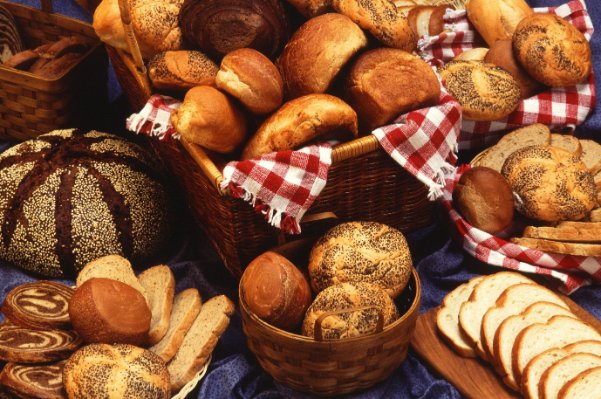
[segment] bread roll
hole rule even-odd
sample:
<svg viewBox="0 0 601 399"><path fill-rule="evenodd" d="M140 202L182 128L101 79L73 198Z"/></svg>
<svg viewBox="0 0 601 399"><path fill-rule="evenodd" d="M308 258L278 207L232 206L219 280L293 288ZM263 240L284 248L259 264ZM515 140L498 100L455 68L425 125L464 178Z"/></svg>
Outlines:
<svg viewBox="0 0 601 399"><path fill-rule="evenodd" d="M356 113L348 104L336 97L326 94L310 94L287 102L264 122L248 142L242 153L242 159L251 159L267 153L283 150L295 149L318 138L325 140L334 135L345 138L356 136L358 132Z"/></svg>
<svg viewBox="0 0 601 399"><path fill-rule="evenodd" d="M511 39L514 31L519 22L527 16L533 14L533 10L528 5L525 0L469 0L466 4L467 17L490 47L498 40L502 40Z"/></svg>
<svg viewBox="0 0 601 399"><path fill-rule="evenodd" d="M412 269L412 261L410 252L405 238L401 232L389 226L374 222L346 222L338 225L330 230L316 242L311 251L309 259L309 273L311 281L311 285L315 292L319 292L332 285L343 283L369 282L382 288L390 297L395 298L403 291L409 280Z"/></svg>
<svg viewBox="0 0 601 399"><path fill-rule="evenodd" d="M416 48L417 43L417 39L411 28L407 19L404 15L397 10L395 4L388 0L332 0L332 5L336 11L349 17L362 28L368 31L386 46L401 49L410 52Z"/></svg>
<svg viewBox="0 0 601 399"><path fill-rule="evenodd" d="M243 48L236 50L224 56L214 82L218 88L238 99L243 105L253 113L259 115L270 113L282 104L283 96L283 83L282 78L277 68L266 56L254 49Z"/></svg>
<svg viewBox="0 0 601 399"><path fill-rule="evenodd" d="M33 50L29 49L16 53L6 60L2 65L6 67L9 67L21 70L29 70L32 65L40 58L38 53Z"/></svg>
<svg viewBox="0 0 601 399"><path fill-rule="evenodd" d="M472 60L479 61L483 61L485 58L489 50L488 48L480 47L476 47L463 52L453 58L454 61L468 61Z"/></svg>
<svg viewBox="0 0 601 399"><path fill-rule="evenodd" d="M182 91L187 90L195 86L211 83L218 71L218 67L212 60L202 53L197 51L183 50L178 51L172 51L162 52L152 57L148 64L148 74L153 86L157 89L178 90Z"/></svg>
<svg viewBox="0 0 601 399"><path fill-rule="evenodd" d="M346 16L334 13L328 13L309 20L298 29L286 45L279 59L278 64L284 80L286 97L293 98L308 94L325 92L341 69L359 50L367 45L367 38L361 29Z"/></svg>
<svg viewBox="0 0 601 399"><path fill-rule="evenodd" d="M571 24L555 14L533 14L521 21L517 27L513 37L513 49L519 61L530 75L540 82L552 87L572 86L582 82L590 75L592 68L592 57L589 43L581 32Z"/></svg>
<svg viewBox="0 0 601 399"><path fill-rule="evenodd" d="M440 83L432 69L427 63L417 56L402 50L386 48L379 48L362 54L354 63L347 78L347 91L346 98L351 106L357 111L362 127L369 131L381 126L403 113L437 103L440 95Z"/></svg>
<svg viewBox="0 0 601 399"><path fill-rule="evenodd" d="M490 121L499 119L507 116L517 108L520 98L520 89L515 79L505 70L497 66L479 61L451 61L438 70L449 93L459 101L465 119L481 121Z"/></svg>
<svg viewBox="0 0 601 399"><path fill-rule="evenodd" d="M210 86L197 86L187 92L179 109L172 114L171 121L176 130L187 140L200 145L210 150L221 153L230 153L237 149L246 138L247 130L247 123L245 117L233 101L220 91Z"/></svg>
<svg viewBox="0 0 601 399"><path fill-rule="evenodd" d="M312 300L309 284L300 270L286 258L274 252L265 252L257 257L247 266L240 281L243 298L251 311L261 319L272 325L285 330L291 331L300 325L303 320L304 315Z"/></svg>
<svg viewBox="0 0 601 399"><path fill-rule="evenodd" d="M453 201L459 211L472 226L489 233L495 234L505 229L513 221L514 209L511 187L507 181L498 171L485 167L474 167L463 174L453 190Z"/></svg>
<svg viewBox="0 0 601 399"><path fill-rule="evenodd" d="M443 18L447 8L453 8L453 6L442 5L440 6L420 6L412 7L407 14L407 18L410 26L416 37L416 38L420 38L424 36L434 36L440 34L444 29L444 22Z"/></svg>
<svg viewBox="0 0 601 399"><path fill-rule="evenodd" d="M290 4L294 6L302 15L309 19L325 13L331 10L331 0L287 0Z"/></svg>
<svg viewBox="0 0 601 399"><path fill-rule="evenodd" d="M526 216L534 219L551 222L566 220L578 220L584 218L596 205L596 188L593 177L579 158L565 150L549 146L529 146L516 151L508 157L503 166L502 173L508 180L514 192L517 209Z"/></svg>

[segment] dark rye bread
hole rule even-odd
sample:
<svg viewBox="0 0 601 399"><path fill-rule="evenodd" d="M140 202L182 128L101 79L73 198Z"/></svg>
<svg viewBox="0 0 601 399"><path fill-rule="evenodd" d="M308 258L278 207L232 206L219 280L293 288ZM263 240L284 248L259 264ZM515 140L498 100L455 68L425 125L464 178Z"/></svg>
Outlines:
<svg viewBox="0 0 601 399"><path fill-rule="evenodd" d="M120 137L94 131L58 130L14 146L0 155L0 217L1 221L0 258L29 271L52 277L64 276L73 278L86 263L107 254L118 254L137 262L147 259L163 250L172 230L169 195L164 186L161 172L151 155L140 146Z"/></svg>
<svg viewBox="0 0 601 399"><path fill-rule="evenodd" d="M0 327L0 361L20 363L43 363L66 359L82 344L82 340L75 331L56 330L35 330L13 325L5 322Z"/></svg>
<svg viewBox="0 0 601 399"><path fill-rule="evenodd" d="M21 398L63 399L67 397L64 388L62 381L63 370L65 361L53 364L41 365L24 365L12 363L7 363L0 374L0 385L10 392Z"/></svg>

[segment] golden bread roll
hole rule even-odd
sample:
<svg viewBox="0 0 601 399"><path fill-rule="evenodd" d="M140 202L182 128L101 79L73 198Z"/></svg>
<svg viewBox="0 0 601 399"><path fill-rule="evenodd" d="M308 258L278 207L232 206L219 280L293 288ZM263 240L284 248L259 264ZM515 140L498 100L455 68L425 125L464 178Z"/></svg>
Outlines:
<svg viewBox="0 0 601 399"><path fill-rule="evenodd" d="M441 5L439 6L420 6L412 7L407 14L407 18L410 26L417 39L423 36L434 36L440 34L444 29L444 22L443 18L447 8L453 8L453 6Z"/></svg>
<svg viewBox="0 0 601 399"><path fill-rule="evenodd" d="M256 50L248 48L242 48L229 53L223 58L215 79L215 83L218 88L238 99L242 104L254 114L260 115L270 113L280 106L283 100L283 83L282 78L276 66L264 55Z"/></svg>
<svg viewBox="0 0 601 399"><path fill-rule="evenodd" d="M534 12L524 0L469 0L466 4L467 17L490 47L498 40L511 39L515 29L522 19Z"/></svg>
<svg viewBox="0 0 601 399"><path fill-rule="evenodd" d="M484 47L477 47L463 52L459 54L452 59L455 61L468 61L472 60L477 61L483 61L488 53L489 49Z"/></svg>
<svg viewBox="0 0 601 399"><path fill-rule="evenodd" d="M585 217L596 205L597 190L592 175L581 160L568 151L550 146L537 145L523 148L516 151L509 156L503 165L502 173L509 182L513 190L517 210L526 216L535 219L550 222L569 220L579 220Z"/></svg>
<svg viewBox="0 0 601 399"><path fill-rule="evenodd" d="M196 86L187 92L181 105L171 116L171 122L179 134L188 141L198 144L210 150L221 153L230 153L236 150L246 138L247 132L247 125L245 117L235 103L219 90L209 86Z"/></svg>
<svg viewBox="0 0 601 399"><path fill-rule="evenodd" d="M331 10L331 0L287 0L290 4L296 8L301 14L307 18L312 18L319 15L326 13Z"/></svg>
<svg viewBox="0 0 601 399"><path fill-rule="evenodd" d="M362 127L370 131L391 121L402 113L437 103L440 95L440 83L432 69L427 63L417 56L399 49L379 48L362 54L353 64L347 78L346 98L348 102L358 114Z"/></svg>
<svg viewBox="0 0 601 399"><path fill-rule="evenodd" d="M538 81L552 87L559 87L572 86L582 82L590 75L592 68L592 57L590 45L582 33L571 24L555 14L534 14L522 20L517 27L513 37L513 49L517 58L528 73Z"/></svg>
<svg viewBox="0 0 601 399"><path fill-rule="evenodd" d="M346 16L334 13L328 13L311 19L302 25L294 34L285 47L279 59L278 64L284 80L286 97L293 98L312 93L324 93L342 68L354 54L367 45L367 37L359 27Z"/></svg>
<svg viewBox="0 0 601 399"><path fill-rule="evenodd" d="M449 93L459 101L465 119L481 121L488 121L500 119L508 115L517 108L520 98L520 89L516 81L509 72L497 66L479 61L451 61L438 70Z"/></svg>
<svg viewBox="0 0 601 399"><path fill-rule="evenodd" d="M158 89L175 90L186 90L199 85L210 84L213 80L218 71L218 67L212 60L202 53L197 51L183 50L177 51L168 51L157 54L151 58L148 64L148 74L153 86Z"/></svg>
<svg viewBox="0 0 601 399"><path fill-rule="evenodd" d="M310 94L287 102L266 120L248 142L242 153L242 159L251 159L267 153L283 150L294 149L318 138L331 138L334 134L339 138L341 134L347 137L356 136L358 132L357 115L351 107L339 98L326 94Z"/></svg>

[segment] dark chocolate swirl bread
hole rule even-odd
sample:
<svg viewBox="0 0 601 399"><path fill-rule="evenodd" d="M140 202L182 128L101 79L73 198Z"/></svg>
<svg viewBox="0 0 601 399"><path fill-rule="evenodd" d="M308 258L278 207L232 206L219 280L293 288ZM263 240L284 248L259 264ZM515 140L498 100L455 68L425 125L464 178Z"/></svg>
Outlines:
<svg viewBox="0 0 601 399"><path fill-rule="evenodd" d="M34 330L10 324L5 322L0 327L0 360L5 362L26 363L44 363L66 359L82 344L82 340L77 333L73 331L57 330Z"/></svg>
<svg viewBox="0 0 601 399"><path fill-rule="evenodd" d="M148 152L138 145L118 136L92 131L59 130L22 143L11 148L0 155L0 214L1 222L0 257L22 268L45 276L73 278L85 264L104 255L117 254L136 262L151 258L165 247L171 231L170 200L163 184L160 170Z"/></svg>
<svg viewBox="0 0 601 399"><path fill-rule="evenodd" d="M0 386L22 398L65 399L66 395L62 381L63 370L65 361L53 364L41 365L24 365L12 363L7 363L0 374Z"/></svg>
<svg viewBox="0 0 601 399"><path fill-rule="evenodd" d="M289 33L289 27L285 12L280 0L186 0L179 15L179 23L185 39L190 45L218 58L222 57L231 51L241 48L253 48L273 59L288 39Z"/></svg>

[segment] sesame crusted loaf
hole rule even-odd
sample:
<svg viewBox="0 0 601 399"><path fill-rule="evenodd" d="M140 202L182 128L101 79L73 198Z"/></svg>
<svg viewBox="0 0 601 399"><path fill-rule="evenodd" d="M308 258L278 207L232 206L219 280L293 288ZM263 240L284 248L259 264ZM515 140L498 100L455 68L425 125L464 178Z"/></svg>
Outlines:
<svg viewBox="0 0 601 399"><path fill-rule="evenodd" d="M580 157L582 153L582 147L579 139L574 136L565 134L561 134L553 133L551 136L551 140L550 145L557 148L561 148L568 151L576 156Z"/></svg>
<svg viewBox="0 0 601 399"><path fill-rule="evenodd" d="M599 393L601 390L601 367L594 367L596 368L589 369L576 376L563 387L562 387L558 397L561 399L587 399L598 398Z"/></svg>
<svg viewBox="0 0 601 399"><path fill-rule="evenodd" d="M96 259L86 264L77 277L76 282L76 287L80 287L85 282L93 278L106 278L119 281L132 287L141 293L148 299L144 288L136 277L130 262L126 259L118 255L108 255Z"/></svg>
<svg viewBox="0 0 601 399"><path fill-rule="evenodd" d="M560 241L593 242L601 242L601 222L569 222L569 224L562 224L557 227L541 227L527 226L523 233L523 237L537 238Z"/></svg>
<svg viewBox="0 0 601 399"><path fill-rule="evenodd" d="M598 143L592 140L588 140L582 139L580 141L582 148L581 160L583 161L589 171L594 175L601 171L601 144Z"/></svg>
<svg viewBox="0 0 601 399"><path fill-rule="evenodd" d="M564 385L584 371L597 367L601 367L601 357L596 355L584 353L574 353L558 361L543 373L542 377L539 383L539 396L548 399L557 399L559 392Z"/></svg>
<svg viewBox="0 0 601 399"><path fill-rule="evenodd" d="M138 280L145 292L147 301L152 314L151 323L149 333L149 344L153 345L159 342L165 335L169 327L169 319L172 310L175 286L175 279L169 267L165 265L157 265L146 270L138 276Z"/></svg>
<svg viewBox="0 0 601 399"><path fill-rule="evenodd" d="M542 251L580 256L601 256L601 244L580 243L562 242L536 238L520 237L511 238L511 242L530 248L537 249Z"/></svg>

